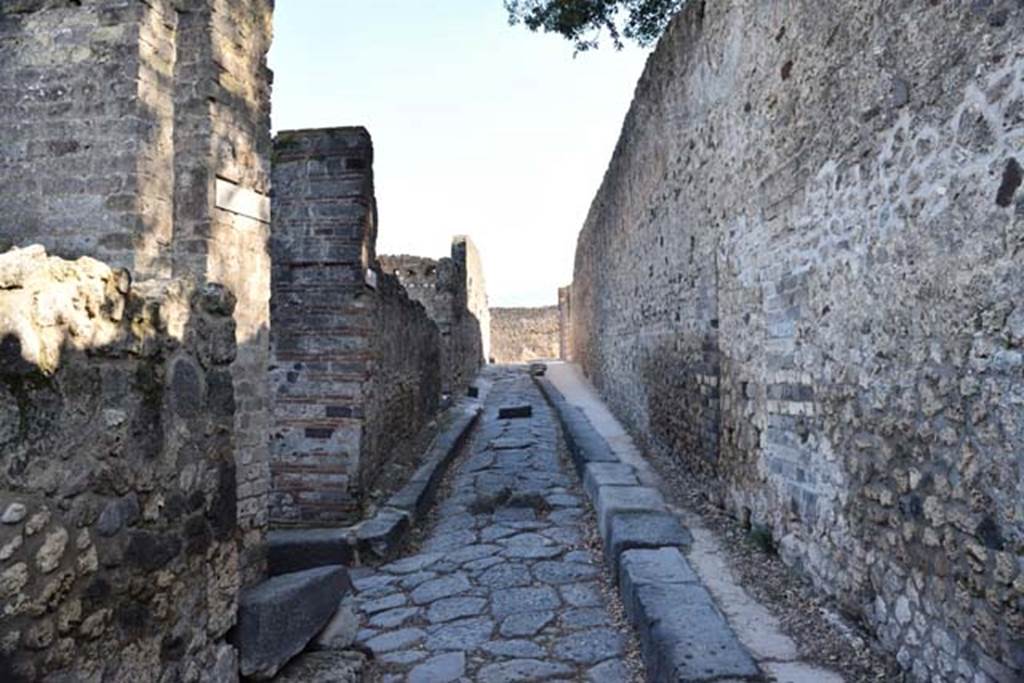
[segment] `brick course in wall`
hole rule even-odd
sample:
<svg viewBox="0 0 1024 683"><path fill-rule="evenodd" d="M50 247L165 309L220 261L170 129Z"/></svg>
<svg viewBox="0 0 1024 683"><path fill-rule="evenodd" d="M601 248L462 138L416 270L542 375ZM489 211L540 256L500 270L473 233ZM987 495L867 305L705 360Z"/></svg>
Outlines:
<svg viewBox="0 0 1024 683"><path fill-rule="evenodd" d="M440 393L440 335L421 304L411 301L393 276L381 272L375 253L377 223L372 171L373 151L369 134L362 127L282 132L275 140L273 175L274 182L272 336L273 364L271 371L275 425L271 441L273 488L271 514L275 523L308 525L352 522L360 516L363 497L386 462L434 413Z"/></svg>
<svg viewBox="0 0 1024 683"><path fill-rule="evenodd" d="M649 449L680 460L708 481L708 493L772 529L783 557L865 620L917 680L1019 680L1024 673L1024 510L1020 493L1024 403L1024 196L1019 189L1024 133L1024 8L1018 2L928 3L912 9L878 1L858 2L688 2L649 61L607 174L579 238L571 297L573 352L618 415Z"/></svg>
<svg viewBox="0 0 1024 683"><path fill-rule="evenodd" d="M497 363L522 363L537 360L560 358L560 315L558 306L535 308L492 308L490 312L491 318L491 359Z"/></svg>

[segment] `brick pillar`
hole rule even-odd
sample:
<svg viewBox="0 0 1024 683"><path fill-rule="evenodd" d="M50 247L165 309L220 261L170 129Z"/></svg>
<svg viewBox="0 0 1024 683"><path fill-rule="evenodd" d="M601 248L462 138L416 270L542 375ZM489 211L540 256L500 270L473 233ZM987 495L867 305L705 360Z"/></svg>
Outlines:
<svg viewBox="0 0 1024 683"><path fill-rule="evenodd" d="M374 322L374 299L366 275L374 265L376 223L372 171L373 150L369 134L362 127L282 132L275 140L273 176L274 204L271 327L273 362L271 377L275 423L272 442L272 521L277 524L308 524L345 521L357 515L358 500L350 492L358 485L360 449L363 436L363 391L371 360L368 337Z"/></svg>

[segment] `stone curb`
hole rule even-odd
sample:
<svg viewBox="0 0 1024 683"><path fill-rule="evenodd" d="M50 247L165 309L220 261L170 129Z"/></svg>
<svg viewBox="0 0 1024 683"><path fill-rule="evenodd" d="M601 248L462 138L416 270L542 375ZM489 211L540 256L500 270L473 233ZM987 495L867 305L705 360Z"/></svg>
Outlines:
<svg viewBox="0 0 1024 683"><path fill-rule="evenodd" d="M433 504L438 485L483 409L476 401L460 403L449 409L442 419L448 423L435 438L428 449L423 462L403 488L393 494L374 516L350 527L318 529L283 529L270 532L267 537L268 574L275 576L327 565L351 565L367 555L386 560L396 552L413 526L424 517Z"/></svg>
<svg viewBox="0 0 1024 683"><path fill-rule="evenodd" d="M729 680L763 680L762 674L680 551L689 547L693 537L668 510L659 491L642 485L633 466L621 462L605 439L599 434L581 409L570 404L549 379L534 375L533 380L555 412L562 427L572 459L597 516L607 566L617 583L627 614L639 637L648 680L652 683Z"/></svg>

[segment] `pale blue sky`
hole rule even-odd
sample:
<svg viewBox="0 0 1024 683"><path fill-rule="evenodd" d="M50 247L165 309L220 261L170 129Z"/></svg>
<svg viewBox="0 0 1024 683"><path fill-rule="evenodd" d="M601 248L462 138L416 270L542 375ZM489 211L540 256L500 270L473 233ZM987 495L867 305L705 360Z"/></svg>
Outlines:
<svg viewBox="0 0 1024 683"><path fill-rule="evenodd" d="M482 252L492 306L545 305L556 303L557 287L570 282L576 238L610 158L647 53L632 46L618 53L610 47L573 57L572 45L559 38L509 26L502 0L278 0L275 11L275 39L270 61L275 73L273 120L275 130L364 124L374 138L376 187L380 214L378 253L409 253L434 257L446 255L452 234L469 233Z"/></svg>

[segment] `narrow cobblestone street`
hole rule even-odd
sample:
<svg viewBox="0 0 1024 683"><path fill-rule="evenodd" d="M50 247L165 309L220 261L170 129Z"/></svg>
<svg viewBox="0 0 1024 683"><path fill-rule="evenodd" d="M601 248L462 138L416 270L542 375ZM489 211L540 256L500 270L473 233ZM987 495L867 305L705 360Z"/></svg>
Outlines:
<svg viewBox="0 0 1024 683"><path fill-rule="evenodd" d="M357 640L374 652L380 680L439 683L456 680L503 681L579 680L621 683L635 679L625 659L630 633L614 616L603 582L601 560L586 543L591 523L577 480L560 454L559 433L552 413L525 370L495 369L486 372L493 386L486 400L485 411L468 445L468 454L454 474L449 497L439 503L437 521L419 551L355 579L362 627ZM532 417L499 420L500 407L530 405Z"/></svg>

